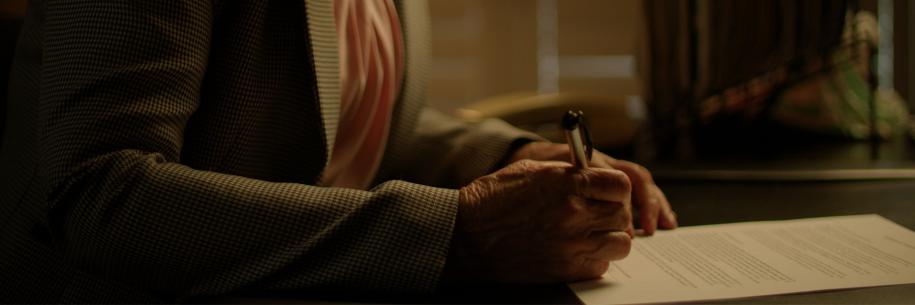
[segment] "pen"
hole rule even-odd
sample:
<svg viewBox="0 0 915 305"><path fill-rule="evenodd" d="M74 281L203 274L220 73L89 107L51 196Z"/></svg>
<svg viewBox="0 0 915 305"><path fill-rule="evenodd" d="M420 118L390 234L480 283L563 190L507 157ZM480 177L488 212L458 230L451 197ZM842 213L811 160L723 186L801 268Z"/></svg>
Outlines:
<svg viewBox="0 0 915 305"><path fill-rule="evenodd" d="M593 147L587 125L582 111L573 111L569 110L563 117L561 123L567 142L570 148L571 163L579 168L587 168L593 152Z"/></svg>

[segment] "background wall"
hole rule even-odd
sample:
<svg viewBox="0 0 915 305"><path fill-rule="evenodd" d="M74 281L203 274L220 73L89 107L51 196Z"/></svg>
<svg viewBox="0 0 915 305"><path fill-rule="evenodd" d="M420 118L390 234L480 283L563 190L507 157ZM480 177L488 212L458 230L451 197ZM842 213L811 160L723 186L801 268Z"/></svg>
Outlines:
<svg viewBox="0 0 915 305"><path fill-rule="evenodd" d="M467 103L495 95L519 91L585 91L613 95L638 95L641 85L636 79L635 54L640 43L640 27L643 21L643 0L501 0L497 1L477 0L430 0L433 34L433 70L429 93L431 106L448 111ZM908 17L915 11L915 7L906 0L884 0L891 3L887 8L891 9L893 33L892 83L911 107L915 109L915 99L910 98L915 90L915 62L908 59L915 49L909 47L915 36L915 21ZM879 0L861 0L857 2L862 9L877 12ZM551 54L555 59L552 63L549 58Z"/></svg>
<svg viewBox="0 0 915 305"><path fill-rule="evenodd" d="M638 95L641 87L637 80L635 60L642 14L641 0L498 0L430 0L432 20L432 70L429 89L429 105L449 112L466 103L497 95L521 91L537 92L579 91L618 96Z"/></svg>

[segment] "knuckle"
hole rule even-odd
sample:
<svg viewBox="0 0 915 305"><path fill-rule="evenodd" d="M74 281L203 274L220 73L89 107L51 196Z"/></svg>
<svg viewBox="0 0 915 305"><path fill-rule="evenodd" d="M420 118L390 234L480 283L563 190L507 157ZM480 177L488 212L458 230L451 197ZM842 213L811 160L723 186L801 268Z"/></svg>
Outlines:
<svg viewBox="0 0 915 305"><path fill-rule="evenodd" d="M631 212L627 210L628 211L622 211L620 216L622 220L621 222L628 225L628 224L632 223L633 219L632 220L633 217Z"/></svg>
<svg viewBox="0 0 915 305"><path fill-rule="evenodd" d="M622 172L617 170L603 169L596 169L585 172L578 176L576 184L579 188L577 194L581 195L588 198L610 201L628 201L633 188L632 184L627 176Z"/></svg>
<svg viewBox="0 0 915 305"><path fill-rule="evenodd" d="M523 159L514 163L515 167L521 170L535 170L538 166L539 165L536 161L529 159Z"/></svg>
<svg viewBox="0 0 915 305"><path fill-rule="evenodd" d="M620 237L617 243L618 250L618 256L613 258L617 260L622 259L628 256L631 251L632 245L632 240L627 234L623 233L624 234L618 234Z"/></svg>
<svg viewBox="0 0 915 305"><path fill-rule="evenodd" d="M645 167L641 165L637 164L635 164L637 171L644 181L653 183L653 178L651 172Z"/></svg>
<svg viewBox="0 0 915 305"><path fill-rule="evenodd" d="M588 197L587 191L592 182L592 178L588 174L584 173L574 174L570 182L570 189L573 194L581 195L585 197Z"/></svg>
<svg viewBox="0 0 915 305"><path fill-rule="evenodd" d="M629 162L636 173L643 177L649 177L651 176L649 170L640 164Z"/></svg>
<svg viewBox="0 0 915 305"><path fill-rule="evenodd" d="M621 188L627 193L630 193L632 190L632 183L628 176L624 174L621 172L616 172L611 176L613 180L612 180L614 185L616 185Z"/></svg>
<svg viewBox="0 0 915 305"><path fill-rule="evenodd" d="M626 211L627 206L625 202L619 201L605 201L600 203L601 205L605 205L607 210L613 213L621 213Z"/></svg>
<svg viewBox="0 0 915 305"><path fill-rule="evenodd" d="M639 164L632 162L626 161L622 161L620 168L624 170L627 175L631 175L631 178L638 180L638 181L647 183L653 181L652 176L649 170L645 167Z"/></svg>
<svg viewBox="0 0 915 305"><path fill-rule="evenodd" d="M631 180L628 177L628 176L623 175L619 178L621 178L621 182L623 186L623 187L626 191L627 192L631 192L633 188Z"/></svg>
<svg viewBox="0 0 915 305"><path fill-rule="evenodd" d="M624 222L627 215L631 213L631 209L625 202L619 201L602 201L600 202L595 202L591 203L592 213L592 217L598 217L607 223L616 226L620 223Z"/></svg>
<svg viewBox="0 0 915 305"><path fill-rule="evenodd" d="M572 218L577 217L584 214L588 212L586 205L588 204L582 197L576 196L571 195L566 197L566 199L563 205L563 210L568 216Z"/></svg>
<svg viewBox="0 0 915 305"><path fill-rule="evenodd" d="M542 177L556 177L565 175L565 169L550 162L545 162L527 159L526 159L515 162L514 165L521 174L532 175Z"/></svg>
<svg viewBox="0 0 915 305"><path fill-rule="evenodd" d="M552 176L556 177L560 177L568 175L567 174L567 170L561 167L555 166L542 166L540 169L541 173Z"/></svg>
<svg viewBox="0 0 915 305"><path fill-rule="evenodd" d="M659 211L661 208L661 203L658 197L652 196L649 195L641 204L642 209L647 209L651 212L653 213Z"/></svg>
<svg viewBox="0 0 915 305"><path fill-rule="evenodd" d="M576 216L577 212L573 210L568 211L557 215L555 225L555 229L561 230L564 233L571 234L571 232L576 230L579 226L580 221L578 220L581 218Z"/></svg>

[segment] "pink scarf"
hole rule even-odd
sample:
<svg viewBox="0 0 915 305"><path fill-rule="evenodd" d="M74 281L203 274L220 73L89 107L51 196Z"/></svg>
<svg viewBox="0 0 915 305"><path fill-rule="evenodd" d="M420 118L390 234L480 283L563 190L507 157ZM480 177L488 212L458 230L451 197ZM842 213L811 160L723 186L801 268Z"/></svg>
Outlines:
<svg viewBox="0 0 915 305"><path fill-rule="evenodd" d="M391 112L398 96L404 72L404 52L403 39L396 9L391 0L335 0L335 19L339 39L340 77L342 93L340 118L332 156L323 176L322 185L363 189L368 187L376 173L387 141Z"/></svg>

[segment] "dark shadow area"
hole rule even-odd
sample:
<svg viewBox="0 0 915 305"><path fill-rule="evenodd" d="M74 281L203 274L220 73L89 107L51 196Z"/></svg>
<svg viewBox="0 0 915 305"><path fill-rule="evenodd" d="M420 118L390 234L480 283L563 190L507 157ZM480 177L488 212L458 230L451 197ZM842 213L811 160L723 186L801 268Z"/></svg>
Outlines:
<svg viewBox="0 0 915 305"><path fill-rule="evenodd" d="M9 79L15 47L22 21L20 17L4 15L0 14L0 139L2 139L6 124ZM0 147L2 147L2 141L0 141Z"/></svg>
<svg viewBox="0 0 915 305"><path fill-rule="evenodd" d="M440 288L438 292L430 295L402 295L359 293L350 291L325 291L282 292L249 294L238 294L224 297L190 300L191 303L249 303L280 304L294 302L298 300L306 300L317 303L366 303L376 304L380 303L397 304L580 304L579 300L565 284L540 284L520 285L498 284L487 285L481 284L468 284L466 285L447 285Z"/></svg>

